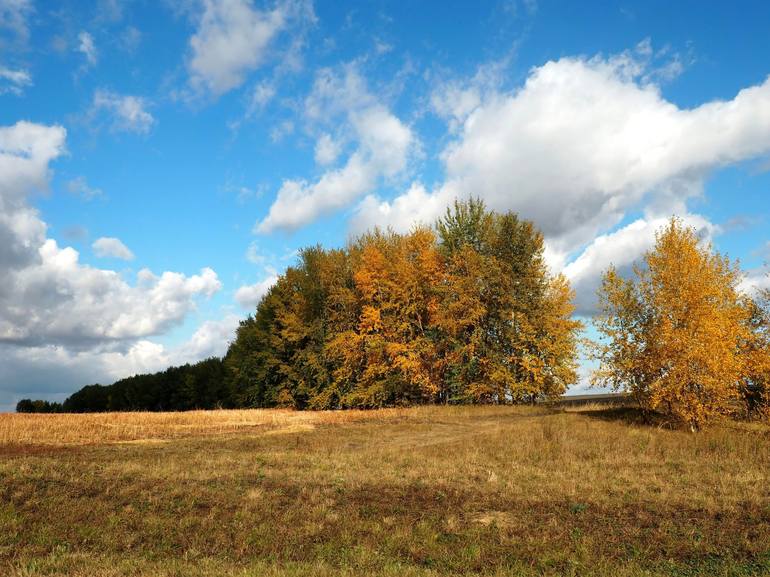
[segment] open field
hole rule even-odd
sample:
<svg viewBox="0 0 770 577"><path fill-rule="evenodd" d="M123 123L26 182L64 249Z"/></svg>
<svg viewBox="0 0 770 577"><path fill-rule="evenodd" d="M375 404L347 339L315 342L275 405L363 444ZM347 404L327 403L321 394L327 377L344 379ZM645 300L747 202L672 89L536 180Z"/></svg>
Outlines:
<svg viewBox="0 0 770 577"><path fill-rule="evenodd" d="M15 576L52 575L194 575L391 575L615 575L770 575L770 427L729 422L696 435L634 424L623 409L587 406L556 410L545 407L433 407L362 412L299 413L263 410L151 414L139 413L88 415L0 415L0 574Z"/></svg>

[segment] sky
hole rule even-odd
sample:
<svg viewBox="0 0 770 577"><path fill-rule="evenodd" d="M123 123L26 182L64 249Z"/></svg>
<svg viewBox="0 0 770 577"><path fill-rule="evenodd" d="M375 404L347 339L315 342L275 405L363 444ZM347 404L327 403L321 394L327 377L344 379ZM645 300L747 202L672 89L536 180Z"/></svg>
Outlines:
<svg viewBox="0 0 770 577"><path fill-rule="evenodd" d="M770 157L770 2L558 2L546 0L314 2L310 0L94 0L0 0L0 411L12 410L22 397L62 400L81 387L223 354L237 326L304 245L342 246L354 235L375 225L407 232L416 222L432 223L454 199L475 196L497 211L513 210L536 223L545 235L548 266L572 280L579 317L591 321L600 274L611 263L626 272L653 243L656 229L676 214L719 250L741 261L744 291L768 286ZM585 378L572 392L585 390Z"/></svg>

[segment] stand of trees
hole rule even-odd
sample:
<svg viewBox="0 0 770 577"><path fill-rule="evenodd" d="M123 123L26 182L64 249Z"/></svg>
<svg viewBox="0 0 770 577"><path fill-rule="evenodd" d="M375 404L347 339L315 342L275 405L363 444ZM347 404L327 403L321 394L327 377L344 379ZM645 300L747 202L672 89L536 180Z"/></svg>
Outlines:
<svg viewBox="0 0 770 577"><path fill-rule="evenodd" d="M198 409L231 408L242 405L233 391L222 359L213 357L192 365L188 364L152 374L142 374L120 380L108 386L96 384L86 386L73 394L62 403L55 403L25 399L18 402L16 410L23 413L88 412L123 411L168 411Z"/></svg>
<svg viewBox="0 0 770 577"><path fill-rule="evenodd" d="M418 228L404 235L376 230L360 237L343 250L325 250L317 246L301 252L298 265L288 269L260 303L255 316L242 323L225 361L237 390L243 391L249 405L320 409L353 407L364 408L425 403L513 403L560 395L576 380L576 356L580 323L572 319L572 293L564 277L550 275L543 261L543 237L532 224L511 213L503 214L487 211L479 200L456 204L433 229Z"/></svg>
<svg viewBox="0 0 770 577"><path fill-rule="evenodd" d="M456 203L433 228L420 227L407 234L376 230L351 241L345 249L306 248L262 299L253 315L242 321L225 357L123 379L109 386L89 385L60 404L26 399L18 403L18 412L154 411L240 407L284 407L304 409L371 408L432 403L521 403L559 396L577 379L577 351L582 324L573 318L572 292L565 277L550 274L543 260L543 237L532 224L512 213L498 214L475 201ZM753 299L739 291L740 271L736 265L700 242L695 231L673 218L630 278L622 278L611 266L605 274L599 294L601 313L593 320L601 337L590 346L599 367L593 376L593 383L632 393L644 410L666 414L696 430L715 416L743 408L750 413L770 416L770 292Z"/></svg>
<svg viewBox="0 0 770 577"><path fill-rule="evenodd" d="M480 201L456 203L433 228L423 227L404 235L376 230L360 237L343 249L307 248L300 253L298 265L288 268L259 304L255 314L242 322L224 360L212 359L150 375L138 375L107 386L89 385L55 407L64 411L177 410L218 407L366 408L427 403L517 403L561 395L577 378L577 347L581 323L573 319L572 292L565 277L550 275L543 259L543 236L533 225L512 213L500 214L487 210ZM26 400L19 404L19 410L31 410Z"/></svg>
<svg viewBox="0 0 770 577"><path fill-rule="evenodd" d="M594 355L601 365L594 375L594 382L632 393L644 409L669 415L696 430L716 415L734 412L741 402L751 412L768 413L770 408L770 313L767 290L754 300L737 289L742 276L737 265L699 241L696 231L674 218L657 234L655 247L646 254L641 265L636 267L632 278L622 279L612 267L605 273L599 294L602 313L596 318L596 325L603 338L594 344Z"/></svg>

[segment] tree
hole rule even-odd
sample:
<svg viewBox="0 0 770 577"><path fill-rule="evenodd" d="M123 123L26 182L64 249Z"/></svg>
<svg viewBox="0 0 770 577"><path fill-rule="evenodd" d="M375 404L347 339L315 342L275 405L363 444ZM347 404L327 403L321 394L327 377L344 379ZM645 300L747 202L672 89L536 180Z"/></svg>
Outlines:
<svg viewBox="0 0 770 577"><path fill-rule="evenodd" d="M751 339L748 323L749 310L746 299L737 291L741 273L737 266L700 241L695 230L673 217L666 227L657 233L654 248L645 254L642 265L635 267L633 278L623 279L612 266L605 274L599 293L601 313L594 322L602 338L594 344L593 352L600 365L593 377L594 383L633 393L644 409L661 412L685 422L694 432L715 415L728 412L731 402L738 397L739 384L745 376L746 364L742 349Z"/></svg>
<svg viewBox="0 0 770 577"><path fill-rule="evenodd" d="M521 220L513 213L500 214L487 210L479 199L456 203L437 224L441 251L446 257L446 282L441 285L442 296L437 317L437 324L443 337L444 382L449 400L500 403L533 401L541 397L561 395L577 379L576 362L577 335L583 325L572 318L572 292L566 279L550 275L543 257L544 243L542 235L531 222Z"/></svg>
<svg viewBox="0 0 770 577"><path fill-rule="evenodd" d="M57 402L52 402L44 400L40 400L22 399L16 404L16 413L57 413L62 411L62 404Z"/></svg>
<svg viewBox="0 0 770 577"><path fill-rule="evenodd" d="M572 319L572 292L565 278L549 274L543 258L544 240L533 224L512 213L501 214L487 210L481 201L457 202L433 228L419 227L406 234L375 230L350 241L346 248L329 250L316 246L301 250L297 263L286 270L260 301L253 315L242 321L224 359L213 358L151 374L131 376L107 386L86 386L64 402L70 411L173 410L242 406L332 409L351 407L367 408L428 403L521 403L560 394L576 380L575 355L580 323Z"/></svg>
<svg viewBox="0 0 770 577"><path fill-rule="evenodd" d="M748 302L749 312L748 319L749 339L743 343L742 353L745 358L746 371L740 386L740 393L744 402L748 416L757 415L766 418L770 418L770 289L764 289Z"/></svg>
<svg viewBox="0 0 770 577"><path fill-rule="evenodd" d="M35 410L35 406L34 402L30 399L21 399L16 406L16 413L32 413L36 412Z"/></svg>
<svg viewBox="0 0 770 577"><path fill-rule="evenodd" d="M439 388L439 376L435 371L435 347L430 335L436 303L435 286L440 283L442 263L436 248L434 232L420 227L406 236L377 230L358 239L351 247L357 316L357 323L330 335L326 351L336 362L333 385L343 406L370 407L435 401Z"/></svg>

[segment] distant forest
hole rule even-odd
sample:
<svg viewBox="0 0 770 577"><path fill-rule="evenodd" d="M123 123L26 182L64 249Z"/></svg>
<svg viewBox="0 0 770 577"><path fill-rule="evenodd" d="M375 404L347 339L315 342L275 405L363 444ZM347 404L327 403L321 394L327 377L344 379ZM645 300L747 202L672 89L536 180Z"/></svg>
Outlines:
<svg viewBox="0 0 770 577"><path fill-rule="evenodd" d="M27 399L18 402L18 412L163 411L244 407L288 407L300 409L370 408L431 403L520 403L563 394L577 379L577 350L581 323L573 319L572 292L565 277L550 275L543 259L543 236L533 225L512 213L500 214L487 210L480 201L456 203L434 227L420 227L407 234L377 230L364 234L341 249L306 248L260 302L254 314L242 321L226 355L150 374L131 376L107 386L96 384L83 387L61 404Z"/></svg>

